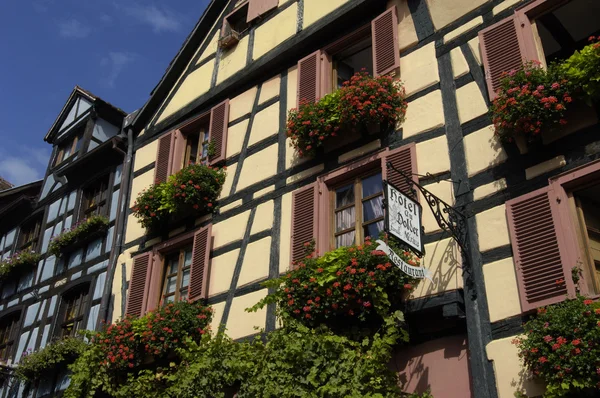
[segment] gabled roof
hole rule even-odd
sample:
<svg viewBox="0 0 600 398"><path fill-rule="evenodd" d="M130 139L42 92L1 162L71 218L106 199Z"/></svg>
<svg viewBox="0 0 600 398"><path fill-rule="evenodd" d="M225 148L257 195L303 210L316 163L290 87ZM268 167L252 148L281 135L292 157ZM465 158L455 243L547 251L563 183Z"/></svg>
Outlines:
<svg viewBox="0 0 600 398"><path fill-rule="evenodd" d="M66 118L69 111L78 96L83 98L91 102L96 105L105 105L113 111L120 114L124 117L128 114L121 109L103 100L89 91L84 89L79 86L75 86L75 87L68 98L58 116L52 125L50 129L44 138L45 141L51 143L56 136L60 127L62 121Z"/></svg>
<svg viewBox="0 0 600 398"><path fill-rule="evenodd" d="M152 91L148 100L138 112L132 123L134 129L137 133L143 128L167 95L171 90L176 81L180 76L204 39L209 33L212 26L220 14L222 10L226 7L230 0L212 0L206 8L193 30L188 36L179 50L177 54L170 64L159 82Z"/></svg>
<svg viewBox="0 0 600 398"><path fill-rule="evenodd" d="M8 189L0 191L0 211L6 206L14 201L22 199L23 197L32 198L37 197L41 189L43 180L39 180L30 183Z"/></svg>

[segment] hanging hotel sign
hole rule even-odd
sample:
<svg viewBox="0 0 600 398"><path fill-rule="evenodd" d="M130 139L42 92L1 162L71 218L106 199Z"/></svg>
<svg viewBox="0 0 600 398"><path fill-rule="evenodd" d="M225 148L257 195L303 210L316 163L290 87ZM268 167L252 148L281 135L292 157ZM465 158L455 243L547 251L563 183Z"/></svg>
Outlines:
<svg viewBox="0 0 600 398"><path fill-rule="evenodd" d="M401 271L410 276L414 278L423 279L427 279L433 283L434 283L429 270L423 267L418 267L412 266L408 264L398 255L384 242L381 240L377 240L378 246L375 250L379 250L383 252L389 257L390 261L398 267Z"/></svg>
<svg viewBox="0 0 600 398"><path fill-rule="evenodd" d="M397 238L417 254L421 256L424 254L422 230L421 226L422 214L422 208L419 203L401 191L390 183L385 183L386 187L385 191L386 197L385 205L386 205L385 217L386 229L388 233Z"/></svg>

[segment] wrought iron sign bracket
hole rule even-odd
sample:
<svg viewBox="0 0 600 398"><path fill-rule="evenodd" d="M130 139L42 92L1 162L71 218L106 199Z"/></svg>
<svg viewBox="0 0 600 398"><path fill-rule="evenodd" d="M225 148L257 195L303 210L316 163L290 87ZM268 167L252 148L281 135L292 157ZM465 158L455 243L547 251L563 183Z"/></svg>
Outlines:
<svg viewBox="0 0 600 398"><path fill-rule="evenodd" d="M467 217L465 214L453 207L413 180L413 176L405 172L394 167L390 161L386 164L388 171L393 171L399 174L411 188L413 196L416 197L417 189L423 196L427 204L431 210L438 224L442 230L449 233L459 246L465 260L470 263L468 254L469 242L467 221Z"/></svg>

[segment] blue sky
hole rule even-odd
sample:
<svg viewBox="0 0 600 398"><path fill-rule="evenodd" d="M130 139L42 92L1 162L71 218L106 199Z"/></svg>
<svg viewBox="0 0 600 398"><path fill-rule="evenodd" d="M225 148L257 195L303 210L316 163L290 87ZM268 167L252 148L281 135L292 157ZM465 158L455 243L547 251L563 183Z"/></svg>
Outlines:
<svg viewBox="0 0 600 398"><path fill-rule="evenodd" d="M0 5L0 175L14 184L20 185L43 177L52 147L42 140L76 84L128 112L141 107L203 12L209 0L180 0L162 1L140 0L3 0Z"/></svg>

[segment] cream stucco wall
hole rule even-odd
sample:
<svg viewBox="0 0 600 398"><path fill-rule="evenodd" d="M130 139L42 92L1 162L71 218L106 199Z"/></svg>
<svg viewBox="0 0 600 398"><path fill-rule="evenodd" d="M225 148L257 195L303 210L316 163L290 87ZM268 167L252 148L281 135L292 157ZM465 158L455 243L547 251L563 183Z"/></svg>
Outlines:
<svg viewBox="0 0 600 398"><path fill-rule="evenodd" d="M232 121L237 119L251 112L254 103L258 88L255 86L230 100L229 120Z"/></svg>
<svg viewBox="0 0 600 398"><path fill-rule="evenodd" d="M241 271L238 282L238 286L243 286L267 278L269 273L271 241L271 237L267 237L251 243L247 246L243 262Z"/></svg>
<svg viewBox="0 0 600 398"><path fill-rule="evenodd" d="M482 252L510 244L510 240L506 215L506 206L503 204L477 214L475 217L476 219L477 229L479 240L479 248Z"/></svg>
<svg viewBox="0 0 600 398"><path fill-rule="evenodd" d="M472 176L483 171L496 166L506 161L508 157L498 137L495 135L493 126L487 126L464 137L463 139L467 166L468 175Z"/></svg>
<svg viewBox="0 0 600 398"><path fill-rule="evenodd" d="M260 329L265 329L267 307L251 313L244 311L248 308L251 307L267 295L268 291L266 288L243 296L235 297L232 302L227 324L227 333L231 338L236 339L240 338L260 332Z"/></svg>
<svg viewBox="0 0 600 398"><path fill-rule="evenodd" d="M450 52L453 74L454 78L456 79L469 73L469 68L466 59L463 54L461 49L458 47L451 50Z"/></svg>
<svg viewBox="0 0 600 398"><path fill-rule="evenodd" d="M232 217L227 218L219 223L214 224L212 228L213 242L213 249L215 249L229 243L242 239L246 228L250 212L246 211L242 213Z"/></svg>
<svg viewBox="0 0 600 398"><path fill-rule="evenodd" d="M219 60L219 64L216 84L219 84L232 76L246 66L247 57L249 41L249 37L245 36L238 42L236 46L225 51L221 55L221 59Z"/></svg>
<svg viewBox="0 0 600 398"><path fill-rule="evenodd" d="M292 212L292 193L287 193L282 196L282 201L281 224L280 229L279 272L282 273L286 272L289 268L291 260L291 234Z"/></svg>
<svg viewBox="0 0 600 398"><path fill-rule="evenodd" d="M483 95L479 87L474 81L461 87L456 90L456 95L459 117L461 124L469 121L488 112L488 107L485 102Z"/></svg>
<svg viewBox="0 0 600 398"><path fill-rule="evenodd" d="M445 123L441 92L439 89L428 94L409 102L406 114L406 119L403 125L403 137L406 138L443 126Z"/></svg>
<svg viewBox="0 0 600 398"><path fill-rule="evenodd" d="M450 170L450 162L448 150L448 143L445 135L433 139L421 142L416 145L418 173L424 175L430 172L433 176Z"/></svg>
<svg viewBox="0 0 600 398"><path fill-rule="evenodd" d="M237 189L239 191L253 184L272 176L276 174L277 168L278 144L273 144L265 149L254 154L246 158L243 165L238 184Z"/></svg>
<svg viewBox="0 0 600 398"><path fill-rule="evenodd" d="M435 43L433 42L411 52L405 56L401 57L400 62L401 79L404 83L407 96L413 94L423 89L431 86L439 82L438 64L435 51Z"/></svg>
<svg viewBox="0 0 600 398"><path fill-rule="evenodd" d="M274 203L272 200L261 204L257 207L255 215L253 224L251 230L251 235L264 231L273 227L274 215Z"/></svg>
<svg viewBox="0 0 600 398"><path fill-rule="evenodd" d="M154 182L154 178L155 170L153 169L144 173L133 179L130 194L129 208L133 206L139 194L144 190L150 187Z"/></svg>
<svg viewBox="0 0 600 398"><path fill-rule="evenodd" d="M253 52L253 58L256 60L292 36L296 33L298 8L297 4L293 4L275 17L270 19L266 22L258 27L255 32L255 36Z"/></svg>
<svg viewBox="0 0 600 398"><path fill-rule="evenodd" d="M248 145L252 145L262 140L278 133L279 129L279 102L277 102L262 110L255 115L251 131L250 138Z"/></svg>
<svg viewBox="0 0 600 398"><path fill-rule="evenodd" d="M298 75L297 66L293 66L292 68L288 69L287 88L287 109L288 111L293 108L297 108L297 95Z"/></svg>
<svg viewBox="0 0 600 398"><path fill-rule="evenodd" d="M245 119L233 125L228 128L227 139L227 158L238 154L241 152L249 123L249 119Z"/></svg>
<svg viewBox="0 0 600 398"><path fill-rule="evenodd" d="M235 249L213 258L211 260L209 276L209 284L208 291L209 297L221 293L228 291L230 288L235 267L240 251L239 249Z"/></svg>
<svg viewBox="0 0 600 398"><path fill-rule="evenodd" d="M522 361L519 359L517 347L512 343L513 337L508 337L490 342L486 348L488 358L493 364L499 398L514 398L516 391L525 393L529 397L534 397L541 396L544 391L543 386L530 378L530 374L523 367Z"/></svg>
<svg viewBox="0 0 600 398"><path fill-rule="evenodd" d="M151 142L138 149L135 153L134 167L133 171L135 172L146 166L156 161L158 139Z"/></svg>
<svg viewBox="0 0 600 398"><path fill-rule="evenodd" d="M279 95L281 90L281 77L282 76L278 75L264 82L261 87L261 92L259 98L259 105L262 104L268 100L273 98Z"/></svg>
<svg viewBox="0 0 600 398"><path fill-rule="evenodd" d="M237 168L237 163L235 163L227 167L227 175L225 181L223 185L222 190L220 197L220 199L222 199L230 195L231 190L234 176Z"/></svg>
<svg viewBox="0 0 600 398"><path fill-rule="evenodd" d="M474 9L491 0L455 0L451 1L445 0L426 0L435 29L438 30L453 22Z"/></svg>
<svg viewBox="0 0 600 398"><path fill-rule="evenodd" d="M457 245L455 241L451 239L444 239L442 240L425 245L426 254L423 258L421 264L430 271L432 275L433 283L425 279L421 280L413 292L411 293L410 298L419 298L461 288L463 287L462 270L462 259Z"/></svg>
<svg viewBox="0 0 600 398"><path fill-rule="evenodd" d="M220 33L220 31L216 31L212 36L206 48L198 58L196 65L200 64L201 62L210 56L216 53L218 46L218 41ZM201 46L199 49L200 50Z"/></svg>
<svg viewBox="0 0 600 398"><path fill-rule="evenodd" d="M305 30L306 28L334 10L348 2L350 0L329 0L325 1L321 0L305 0L304 3L303 26Z"/></svg>
<svg viewBox="0 0 600 398"><path fill-rule="evenodd" d="M515 272L515 266L512 258L508 258L483 265L483 271L490 318L490 322L495 322L521 313L518 288Z"/></svg>
<svg viewBox="0 0 600 398"><path fill-rule="evenodd" d="M406 49L418 43L418 38L411 13L408 4L408 0L391 0L387 2L387 9L395 5L398 11L398 25L399 47L400 51Z"/></svg>

